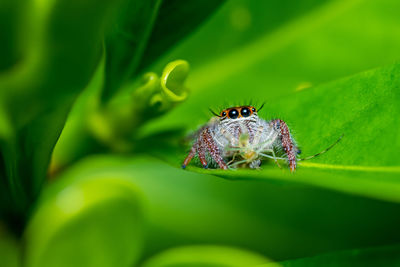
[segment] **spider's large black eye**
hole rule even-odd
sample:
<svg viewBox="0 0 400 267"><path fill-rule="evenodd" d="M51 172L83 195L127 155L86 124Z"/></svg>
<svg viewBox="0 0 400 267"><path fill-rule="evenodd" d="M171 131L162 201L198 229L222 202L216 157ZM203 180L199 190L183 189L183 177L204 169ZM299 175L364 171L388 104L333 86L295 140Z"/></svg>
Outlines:
<svg viewBox="0 0 400 267"><path fill-rule="evenodd" d="M229 118L234 119L235 119L239 116L239 112L235 109L231 109L233 110L230 110L228 116L229 114Z"/></svg>
<svg viewBox="0 0 400 267"><path fill-rule="evenodd" d="M241 114L243 117L247 117L250 116L250 112L249 108L246 107L241 109Z"/></svg>

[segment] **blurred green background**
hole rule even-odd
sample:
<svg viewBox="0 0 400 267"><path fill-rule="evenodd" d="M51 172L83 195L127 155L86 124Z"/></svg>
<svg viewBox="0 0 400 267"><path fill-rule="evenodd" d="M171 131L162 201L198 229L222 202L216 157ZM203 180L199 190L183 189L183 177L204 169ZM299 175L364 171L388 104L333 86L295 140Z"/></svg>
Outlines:
<svg viewBox="0 0 400 267"><path fill-rule="evenodd" d="M400 81L400 2L393 0L275 0L259 1L229 0L225 1L139 0L96 1L92 0L41 0L21 1L3 0L0 7L0 266L139 266L148 267L219 266L400 266L400 260ZM330 152L300 164L292 175L286 167L280 169L272 162L264 162L261 170L205 170L192 163L185 171L179 168L189 148L188 136L211 118L209 107L217 111L233 105L251 104L257 106L266 103L259 115L266 120L277 118L286 120L305 157L312 155L327 147L343 134L343 138Z"/></svg>

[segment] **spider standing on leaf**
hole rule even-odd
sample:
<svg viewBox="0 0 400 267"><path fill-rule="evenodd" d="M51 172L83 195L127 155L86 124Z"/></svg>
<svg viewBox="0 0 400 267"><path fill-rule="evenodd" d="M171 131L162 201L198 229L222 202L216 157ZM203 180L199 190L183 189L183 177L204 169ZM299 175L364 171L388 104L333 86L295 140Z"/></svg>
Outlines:
<svg viewBox="0 0 400 267"><path fill-rule="evenodd" d="M291 171L295 171L298 160L304 160L312 158L321 154L327 151L335 145L341 138L325 150L315 155L302 159L298 159L298 155L300 151L290 133L288 126L283 120L277 119L267 121L257 116L263 105L258 110L252 106L240 106L225 109L218 114L211 111L215 116L204 126L197 132L195 141L188 155L182 164L182 168L186 168L193 157L197 155L204 168L208 168L208 163L216 163L222 169L241 167L259 168L263 158L273 158L275 162L279 167L278 159L282 160L286 160ZM283 151L283 157L276 157L275 151Z"/></svg>

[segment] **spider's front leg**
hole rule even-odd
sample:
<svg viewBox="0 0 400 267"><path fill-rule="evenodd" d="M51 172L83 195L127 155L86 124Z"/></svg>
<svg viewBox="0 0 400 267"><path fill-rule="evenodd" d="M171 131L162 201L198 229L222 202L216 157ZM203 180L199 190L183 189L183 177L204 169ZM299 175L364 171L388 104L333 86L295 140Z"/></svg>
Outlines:
<svg viewBox="0 0 400 267"><path fill-rule="evenodd" d="M207 150L211 156L217 163L221 169L227 169L227 166L222 157L219 149L211 135L210 131L210 127L207 126L200 130L197 139L188 155L182 165L183 170L196 154L197 154L204 168L207 168L208 166L205 155Z"/></svg>
<svg viewBox="0 0 400 267"><path fill-rule="evenodd" d="M284 121L279 119L275 119L275 120L270 121L270 125L272 126L275 131L277 131L280 142L280 144L284 150L287 156L288 161L290 170L293 172L295 171L297 163L297 155L299 150L298 149L295 144L294 140L290 134L290 133L289 129L287 125Z"/></svg>

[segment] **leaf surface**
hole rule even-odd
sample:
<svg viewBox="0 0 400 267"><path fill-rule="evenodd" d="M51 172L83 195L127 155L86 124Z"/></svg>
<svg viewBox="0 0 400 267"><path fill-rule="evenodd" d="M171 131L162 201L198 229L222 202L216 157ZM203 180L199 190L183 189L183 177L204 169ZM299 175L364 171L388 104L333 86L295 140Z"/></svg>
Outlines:
<svg viewBox="0 0 400 267"><path fill-rule="evenodd" d="M140 189L146 204L144 208L146 231L143 259L168 248L190 244L218 244L238 247L259 253L273 260L281 260L308 256L331 251L389 244L399 242L400 236L396 230L399 220L400 204L367 197L347 194L339 191L305 182L305 175L291 175L278 169L268 169L268 178L256 179L247 176L231 180L218 178L214 175L224 171L211 171L207 174L201 174L186 170L182 170L151 157L122 157L106 155L88 158L76 164L61 176L60 180L70 177L89 179L105 175L126 179Z"/></svg>

